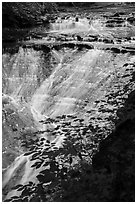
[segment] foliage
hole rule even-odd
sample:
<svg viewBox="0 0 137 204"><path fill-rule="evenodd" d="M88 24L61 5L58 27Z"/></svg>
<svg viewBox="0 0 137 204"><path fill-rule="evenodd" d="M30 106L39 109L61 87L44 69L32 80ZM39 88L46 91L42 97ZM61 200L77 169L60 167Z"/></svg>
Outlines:
<svg viewBox="0 0 137 204"><path fill-rule="evenodd" d="M14 27L16 28L29 27L35 24L36 24L36 22L40 20L40 16L47 13L48 12L55 11L56 7L55 3L50 3L30 2L3 2L2 5L2 11L3 19L2 17L3 23L3 27Z"/></svg>
<svg viewBox="0 0 137 204"><path fill-rule="evenodd" d="M104 140L100 144L100 150L93 158L93 166L92 163L92 156L93 156L91 144L94 146L91 138L90 140L85 133L85 137L79 134L69 135L67 139L64 140L62 147L57 147L54 142L50 142L44 138L38 139L35 142L31 140L28 152L23 155L26 156L30 155L30 160L34 162L31 168L39 169L39 172L37 176L38 183L29 182L27 185L18 185L13 188L22 193L19 197L15 196L5 201L38 202L52 201L69 202L96 202L100 201L108 202L121 201L119 202L134 201L134 121L133 112L123 121L118 123L115 130ZM126 114L127 108L134 106L134 92L132 92L127 100L123 109L122 110L123 114ZM83 142L88 139L88 142Z"/></svg>

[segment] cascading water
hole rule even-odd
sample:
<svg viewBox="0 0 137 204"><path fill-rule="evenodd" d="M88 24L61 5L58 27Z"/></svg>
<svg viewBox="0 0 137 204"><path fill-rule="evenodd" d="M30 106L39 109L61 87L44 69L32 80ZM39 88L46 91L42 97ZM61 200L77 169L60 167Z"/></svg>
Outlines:
<svg viewBox="0 0 137 204"><path fill-rule="evenodd" d="M55 70L50 76L48 79L46 79L36 91L32 98L32 103L35 109L42 114L47 114L53 117L57 116L58 115L71 113L75 112L75 105L76 101L81 99L82 96L80 90L81 89L83 94L87 94L85 93L88 92L88 87L91 88L91 83L90 85L86 82L88 77L92 77L93 68L91 67L95 64L98 57L101 53L100 51L95 51L91 50L82 55L82 59L80 55L76 54L75 53L75 58L73 62L69 63L69 61L66 65L64 64L59 63Z"/></svg>
<svg viewBox="0 0 137 204"><path fill-rule="evenodd" d="M115 55L115 61L113 53L96 48L88 50L85 48L80 50L75 45L73 49L69 48L51 49L50 52L45 53L42 49L37 50L32 45L32 48L24 48L20 47L17 53L11 54L7 53L3 54L3 131L3 138L4 142L3 149L3 159L7 161L3 163L3 176L4 200L17 193L11 190L14 185L21 184L26 184L27 182L36 180L36 177L38 170L31 168L32 162L29 157L22 154L28 149L20 149L20 144L15 138L20 138L24 136L27 141L27 136L31 137L33 132L40 131L44 131L48 129L53 129L56 124L43 124L39 122L50 117L54 119L58 116L65 115L75 115L84 117L84 113L90 108L95 108L93 102L101 97L105 92L104 85L105 87L113 75L111 75L115 70L115 65L117 62L117 58ZM92 21L91 25L88 20L84 18L76 22L72 19L62 21L61 19L51 25L51 32L68 33L90 32L92 34L102 32L101 24L99 20ZM64 135L60 135L55 138L51 135L43 132L42 137L48 138L48 140L56 142L56 146L61 146ZM121 64L128 58L120 54L119 54L118 59ZM8 153L12 153L14 150L13 157L8 162ZM42 43L45 43L44 38Z"/></svg>
<svg viewBox="0 0 137 204"><path fill-rule="evenodd" d="M69 29L67 30L72 29L78 29L82 30L85 29L89 29L90 27L90 25L88 21L86 20L88 19L81 19L77 22L76 23L75 19L71 19L65 20L57 19L56 22L51 24L51 30L64 30L62 31Z"/></svg>
<svg viewBox="0 0 137 204"><path fill-rule="evenodd" d="M91 68L96 61L97 57L101 52L99 51L86 51L85 54L77 52L77 49L73 50L68 49L64 52L61 52L54 50L52 52L53 57L58 61L58 65L54 69L49 77L43 80L40 85L38 85L37 78L39 74L40 68L39 60L38 55L36 59L35 51L29 49L25 54L24 49L20 48L15 61L14 60L14 64L12 60L13 56L8 63L9 66L11 66L10 62L12 61L12 68L7 78L7 87L5 87L5 93L10 94L9 99L13 98L16 102L13 103L17 110L17 114L22 118L20 123L16 121L18 129L21 129L20 124L24 122L24 127L29 126L35 126L35 129L41 130L45 130L47 128L52 128L50 124L50 126L40 124L39 121L44 119L48 116L49 117L53 117L64 114L71 114L75 113L76 104L75 106L76 100L81 100L80 89L83 90L83 93L88 91L86 81L89 76L89 73L92 73L92 68ZM3 187L13 185L12 180L13 177L23 164L27 165L29 169L29 164L22 154L13 164L7 168L4 174L3 181ZM3 107L7 110L8 106L11 106L11 102L7 104ZM24 73L18 74L23 65ZM61 137L57 141L59 147L61 144ZM28 181L28 175L23 181L24 183ZM33 121L33 124L29 123L26 121L31 120ZM2 100L6 100L6 96L4 95ZM4 124L5 129L6 128L7 120ZM3 138L8 136L7 135L3 135ZM23 116L25 113L25 120L24 120ZM23 173L24 176L27 172L27 171ZM28 88L30 93L28 96ZM35 56L35 62L34 60L33 56ZM33 63L37 64L35 67ZM29 120L26 120L27 116ZM23 112L21 110L24 108ZM13 89L13 92L10 91ZM20 182L20 179L17 181ZM20 98L24 98L21 100Z"/></svg>
<svg viewBox="0 0 137 204"><path fill-rule="evenodd" d="M69 33L75 33L88 32L92 32L92 34L97 33L98 29L101 29L102 25L100 21L98 20L87 20L87 18L78 18L78 20L77 22L75 18L72 18L63 20L59 18L60 19L57 19L55 23L51 23L51 24L50 28L51 32L66 33L68 34Z"/></svg>
<svg viewBox="0 0 137 204"><path fill-rule="evenodd" d="M26 101L24 106L24 99L22 99L22 103L18 101L19 107L25 107L25 111L27 107L31 115L29 118L33 119L36 129L43 130L47 128L54 128L49 125L43 125L38 122L48 117L54 118L59 115L66 114L82 114L83 109L76 105L83 102L87 97L88 100L96 94L96 89L102 79L103 74L105 77L109 75L110 70L108 70L107 65L99 67L95 69L99 63L104 61L104 52L100 50L87 50L80 52L76 49L68 49L60 51L52 50L52 56L58 63L51 73L49 77L44 79L43 75L43 80L38 86L37 78L40 73L40 58L33 49L27 51L25 54L21 47L17 56L16 61L12 64L13 68L9 75L11 85L7 87L6 92L7 94L9 89L10 95L17 99L21 97L25 97ZM8 183L12 182L12 178L15 173L20 167L24 161L23 156L20 156L19 160L9 167L7 170L9 178L3 179L4 186L8 185ZM19 71L23 65L25 72L19 77ZM60 146L62 141L61 137L55 142L58 142L58 146ZM27 176L23 183L27 182L29 178ZM12 94L11 91L10 86L14 87ZM29 169L29 163L25 164ZM21 82L19 87L18 81ZM21 115L25 114L21 111ZM24 172L23 175L27 173L28 172ZM27 94L29 89L29 95ZM93 93L90 95L91 91ZM20 179L18 181L20 184ZM23 125L27 125L26 123ZM22 162L18 161L22 160Z"/></svg>
<svg viewBox="0 0 137 204"><path fill-rule="evenodd" d="M4 168L11 163L16 156L20 155L20 146L19 141L15 138L21 138L29 132L33 132L37 130L37 128L44 128L38 121L44 118L35 110L32 111L31 106L31 99L35 91L40 85L41 82L48 76L51 69L50 62L50 56L47 57L48 54L45 54L41 51L36 51L32 48L24 50L21 46L17 53L12 54L8 53L3 54L3 98L2 96L3 102L3 155L4 163L3 161ZM12 158L9 158L8 154L12 154Z"/></svg>

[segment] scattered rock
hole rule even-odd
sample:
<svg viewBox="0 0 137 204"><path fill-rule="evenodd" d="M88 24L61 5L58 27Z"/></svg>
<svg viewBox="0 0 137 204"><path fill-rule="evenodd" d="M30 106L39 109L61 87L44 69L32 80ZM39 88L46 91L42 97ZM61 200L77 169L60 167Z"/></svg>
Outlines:
<svg viewBox="0 0 137 204"><path fill-rule="evenodd" d="M77 35L76 37L78 41L82 41L83 39L81 36Z"/></svg>
<svg viewBox="0 0 137 204"><path fill-rule="evenodd" d="M113 40L112 39L108 39L107 38L103 39L103 42L106 43L114 44Z"/></svg>
<svg viewBox="0 0 137 204"><path fill-rule="evenodd" d="M112 47L111 50L112 52L116 53L120 53L121 52L119 48Z"/></svg>
<svg viewBox="0 0 137 204"><path fill-rule="evenodd" d="M131 24L135 24L135 17L129 17L128 19L127 17L127 21L131 23Z"/></svg>

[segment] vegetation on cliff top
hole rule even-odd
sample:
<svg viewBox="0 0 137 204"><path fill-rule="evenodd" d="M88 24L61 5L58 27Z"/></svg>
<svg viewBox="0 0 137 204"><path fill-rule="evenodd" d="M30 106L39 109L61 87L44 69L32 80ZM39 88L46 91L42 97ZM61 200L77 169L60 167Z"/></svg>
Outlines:
<svg viewBox="0 0 137 204"><path fill-rule="evenodd" d="M38 21L39 23L40 21L40 16L46 14L47 12L50 13L56 10L56 4L54 3L49 3L29 2L3 2L2 5L2 26L5 27L14 28L12 27L18 28L31 27L29 26L36 25Z"/></svg>

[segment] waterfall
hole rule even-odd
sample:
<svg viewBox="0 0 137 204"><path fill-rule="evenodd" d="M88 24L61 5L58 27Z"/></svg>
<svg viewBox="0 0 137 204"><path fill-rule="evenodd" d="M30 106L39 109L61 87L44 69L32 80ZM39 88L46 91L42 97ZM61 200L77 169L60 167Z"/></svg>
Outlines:
<svg viewBox="0 0 137 204"><path fill-rule="evenodd" d="M99 55L103 59L104 52L100 50L87 50L83 52L77 52L77 49L71 50L59 51L53 50L52 54L58 63L52 71L49 77L44 79L38 87L33 84L33 89L30 96L30 101L26 102L27 106L31 112L31 116L35 123L35 127L39 130L45 130L48 128L54 129L54 124L50 125L44 125L38 122L41 120L44 120L48 117L54 118L57 116L64 114L72 114L76 113L80 114L81 110L77 106L77 102L85 100L86 95L90 94L91 90L96 92L95 82L94 81L96 75L97 79L96 87L100 80L100 76L94 69L97 63L98 65ZM11 197L9 196L14 195L13 190L10 194L10 188L15 185L19 183L24 183L34 179L36 177L36 173L31 167L31 163L29 157L25 157L21 155L4 171L3 182L3 188L9 186L9 193L6 198ZM64 136L59 136L56 138L50 138L55 142L57 146L62 146L62 141ZM37 72L37 66L33 70L36 76ZM31 66L27 68L30 69L29 70L33 68L32 64L27 64ZM48 137L46 133L41 136ZM100 72L104 72L104 70L100 69ZM32 50L32 55L34 54ZM38 58L37 61L38 64Z"/></svg>
<svg viewBox="0 0 137 204"><path fill-rule="evenodd" d="M68 20L64 19L66 20L57 19L56 22L51 24L51 33L52 31L65 32L65 31L67 32L71 31L72 33L72 31L75 32L88 31L90 28L90 32L92 28L93 31L97 31L96 30L91 24L90 26L90 22L85 18L79 18L78 22L77 20L76 22L75 18L70 18L72 19L66 19Z"/></svg>
<svg viewBox="0 0 137 204"><path fill-rule="evenodd" d="M21 164L25 163L27 160L25 156L24 158L21 154L21 156L17 157L13 163L5 170L7 171L4 171L4 173L2 187L3 189L7 184L8 182L9 184L10 179L14 177L16 173L16 172Z"/></svg>
<svg viewBox="0 0 137 204"><path fill-rule="evenodd" d="M86 78L88 78L93 69L89 67L91 66L92 68L92 64L96 63L97 58L101 51L96 51L98 50L92 51L92 50L87 52L81 57L76 55L75 59L69 64L70 63L65 64L59 63L58 65L52 73L49 78L46 79L36 91L33 96L32 99L31 103L32 105L39 113L51 116L55 115L54 116L66 113L73 112L76 100L78 100L81 96L80 88L81 89L85 91L83 92L88 91L86 82Z"/></svg>

